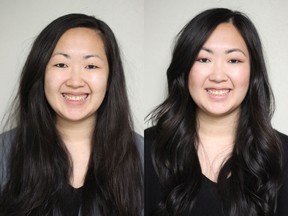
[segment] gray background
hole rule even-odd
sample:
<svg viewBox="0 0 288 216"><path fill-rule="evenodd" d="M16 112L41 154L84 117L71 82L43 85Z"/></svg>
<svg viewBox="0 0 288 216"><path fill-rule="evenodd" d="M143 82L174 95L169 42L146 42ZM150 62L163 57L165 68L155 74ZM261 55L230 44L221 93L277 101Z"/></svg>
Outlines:
<svg viewBox="0 0 288 216"><path fill-rule="evenodd" d="M143 121L145 114L143 106L144 70L144 0L44 0L0 0L0 63L1 67L0 74L0 99L1 103L0 108L0 119L9 107L12 93L14 95L18 85L18 79L20 72L31 46L31 44L40 31L53 20L65 14L72 13L85 13L89 15L93 15L104 21L111 27L117 38L122 52L123 62L125 71L130 102L135 124L135 130L143 135Z"/></svg>
<svg viewBox="0 0 288 216"><path fill-rule="evenodd" d="M166 94L166 70L170 61L174 37L187 22L197 14L206 9L214 7L226 7L244 12L252 19L258 30L262 41L269 74L276 101L276 110L273 120L274 127L280 131L288 134L288 104L286 92L288 88L288 18L287 14L288 8L288 1L284 0L197 0L77 0L24 0L0 0L0 63L1 67L0 76L0 118L5 114L18 85L18 79L21 69L35 37L47 24L56 18L65 14L75 12L94 15L107 23L113 30L118 40L121 49L126 77L128 90L136 131L143 135L143 129L149 125L143 121L144 117L157 105L162 102Z"/></svg>
<svg viewBox="0 0 288 216"><path fill-rule="evenodd" d="M167 87L166 80L166 70L170 62L173 42L176 35L187 22L200 12L206 9L214 7L227 7L234 10L238 10L247 14L256 26L262 40L268 71L276 102L276 110L273 120L273 126L281 132L288 134L288 97L286 91L288 91L288 5L288 1L284 0L205 0L198 1L192 0L182 0L178 1L170 0L145 0L145 47L144 51L145 55L145 59L144 63L145 67L144 86L145 90L144 99L144 113L148 113L153 108L161 102L165 96ZM146 122L145 127L149 126Z"/></svg>

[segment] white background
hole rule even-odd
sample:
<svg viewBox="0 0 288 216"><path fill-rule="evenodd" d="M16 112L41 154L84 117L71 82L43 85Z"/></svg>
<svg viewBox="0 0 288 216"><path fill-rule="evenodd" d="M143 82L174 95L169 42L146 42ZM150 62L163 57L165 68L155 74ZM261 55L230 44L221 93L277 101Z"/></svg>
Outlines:
<svg viewBox="0 0 288 216"><path fill-rule="evenodd" d="M166 81L166 70L170 63L173 44L176 35L187 22L200 12L206 9L216 7L225 7L246 13L255 25L261 37L269 75L276 102L276 110L273 120L273 126L281 132L288 134L288 33L288 1L284 0L205 0L198 1L192 0L182 0L178 1L172 0L145 0L145 47L144 51L145 55L145 59L144 63L145 67L144 86L145 90L144 99L144 113L148 113L152 109L161 102L166 95L167 86ZM145 127L149 126L146 122Z"/></svg>
<svg viewBox="0 0 288 216"><path fill-rule="evenodd" d="M74 12L94 15L107 23L112 29L115 34L121 48L130 102L137 132L143 135L143 128L147 127L143 119L155 106L162 102L166 94L166 70L170 62L173 40L182 27L197 14L206 9L214 7L226 7L244 12L252 19L258 30L262 41L269 74L276 101L276 110L273 120L274 127L280 131L288 134L288 103L286 91L288 91L288 10L288 1L284 0L197 0L87 0L0 0L0 111L0 119L9 107L10 99L17 88L19 75L32 43L35 38L44 27L53 20L65 14Z"/></svg>

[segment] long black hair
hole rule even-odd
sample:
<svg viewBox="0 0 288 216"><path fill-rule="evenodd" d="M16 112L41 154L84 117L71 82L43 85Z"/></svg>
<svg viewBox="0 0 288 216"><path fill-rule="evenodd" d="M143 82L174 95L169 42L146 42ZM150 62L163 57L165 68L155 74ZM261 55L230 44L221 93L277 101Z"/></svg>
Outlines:
<svg viewBox="0 0 288 216"><path fill-rule="evenodd" d="M92 140L92 150L88 169L83 188L83 200L81 208L82 215L96 215L96 209L99 209L103 216L119 215L126 216L132 216L139 215L142 208L143 191L142 193L143 176L141 163L129 109L125 80L119 49L114 34L107 24L95 17L82 14L69 14L52 21L39 35L35 41L22 71L18 93L16 99L15 113L17 127L15 137L12 142L10 159L8 165L9 174L7 182L1 194L0 205L0 215L10 216L15 215L60 215L59 204L59 197L64 194L69 183L71 167L69 154L55 126L55 113L47 102L44 92L44 84L45 68L60 37L70 28L83 27L93 29L100 35L103 41L109 65L109 75L106 95L101 105L97 111L97 126L94 130Z"/></svg>
<svg viewBox="0 0 288 216"><path fill-rule="evenodd" d="M179 215L192 209L201 185L201 169L196 149L197 135L196 105L189 93L188 86L188 75L197 56L204 43L219 24L228 22L234 25L242 36L248 48L250 57L250 80L248 92L241 106L241 111L235 137L233 150L230 157L221 168L217 182L223 205L230 216L238 216L275 215L276 207L277 193L281 176L281 147L278 137L271 125L271 119L274 109L274 100L268 79L260 38L254 25L247 16L239 12L223 8L217 8L204 11L191 20L179 33L172 55L172 60L167 71L168 87L168 98L149 115L156 128L157 136L152 148L152 159L161 183L166 190L162 201L158 206L158 215Z"/></svg>

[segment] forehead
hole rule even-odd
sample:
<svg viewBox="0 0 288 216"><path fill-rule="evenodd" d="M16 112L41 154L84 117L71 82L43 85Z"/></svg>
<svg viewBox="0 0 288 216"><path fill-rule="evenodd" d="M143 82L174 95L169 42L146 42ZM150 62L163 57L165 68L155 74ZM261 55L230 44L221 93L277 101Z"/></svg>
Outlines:
<svg viewBox="0 0 288 216"><path fill-rule="evenodd" d="M78 28L73 28L68 30L62 34L57 43L56 46L68 44L71 46L72 45L86 45L90 44L90 45L94 44L94 45L98 44L99 45L103 45L103 42L102 37L101 37L99 32L93 29L82 27L76 27Z"/></svg>
<svg viewBox="0 0 288 216"><path fill-rule="evenodd" d="M88 28L78 27L77 28L73 28L68 30L61 36L56 45L52 53L52 57L57 53L61 53L71 57L73 56L84 57L82 56L97 55L103 60L107 61L107 58L104 44L100 33L96 30Z"/></svg>
<svg viewBox="0 0 288 216"><path fill-rule="evenodd" d="M101 60L106 64L108 64L108 59L106 53L105 47L100 33L96 30L88 28L79 27L73 28L68 30L61 36L56 45L51 55L50 59L58 58L60 56L65 57L72 60L81 59L81 60L92 59L89 57L96 57Z"/></svg>
<svg viewBox="0 0 288 216"><path fill-rule="evenodd" d="M215 29L208 38L204 44L204 46L221 47L230 47L232 46L239 47L246 50L247 52L247 46L244 39L237 28L231 23L220 23Z"/></svg>

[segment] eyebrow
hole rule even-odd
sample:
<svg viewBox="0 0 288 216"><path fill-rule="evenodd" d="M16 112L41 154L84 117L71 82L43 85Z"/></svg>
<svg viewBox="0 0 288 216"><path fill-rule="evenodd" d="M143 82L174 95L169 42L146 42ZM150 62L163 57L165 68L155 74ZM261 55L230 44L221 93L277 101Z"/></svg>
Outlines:
<svg viewBox="0 0 288 216"><path fill-rule="evenodd" d="M95 57L93 58L98 58L102 60L103 60L99 55L95 54L90 54L92 55L87 55L82 58L87 59L92 58Z"/></svg>
<svg viewBox="0 0 288 216"><path fill-rule="evenodd" d="M232 48L234 49L230 49L225 52L227 54L234 52L240 52L245 56L246 56L245 52L238 48Z"/></svg>
<svg viewBox="0 0 288 216"><path fill-rule="evenodd" d="M103 60L99 55L95 54L90 54L82 57L84 58L82 59L87 59L91 58L95 57L93 58L98 58L102 60L103 62ZM71 59L71 56L65 53L59 52L55 53L51 56L53 57L57 55L60 55L65 57L66 58Z"/></svg>
<svg viewBox="0 0 288 216"><path fill-rule="evenodd" d="M239 48L231 48L233 49L229 49L225 51L225 54L229 54L235 52L240 52L245 56L247 56L244 51ZM214 53L211 49L203 47L200 49L203 50L209 53L213 54Z"/></svg>

